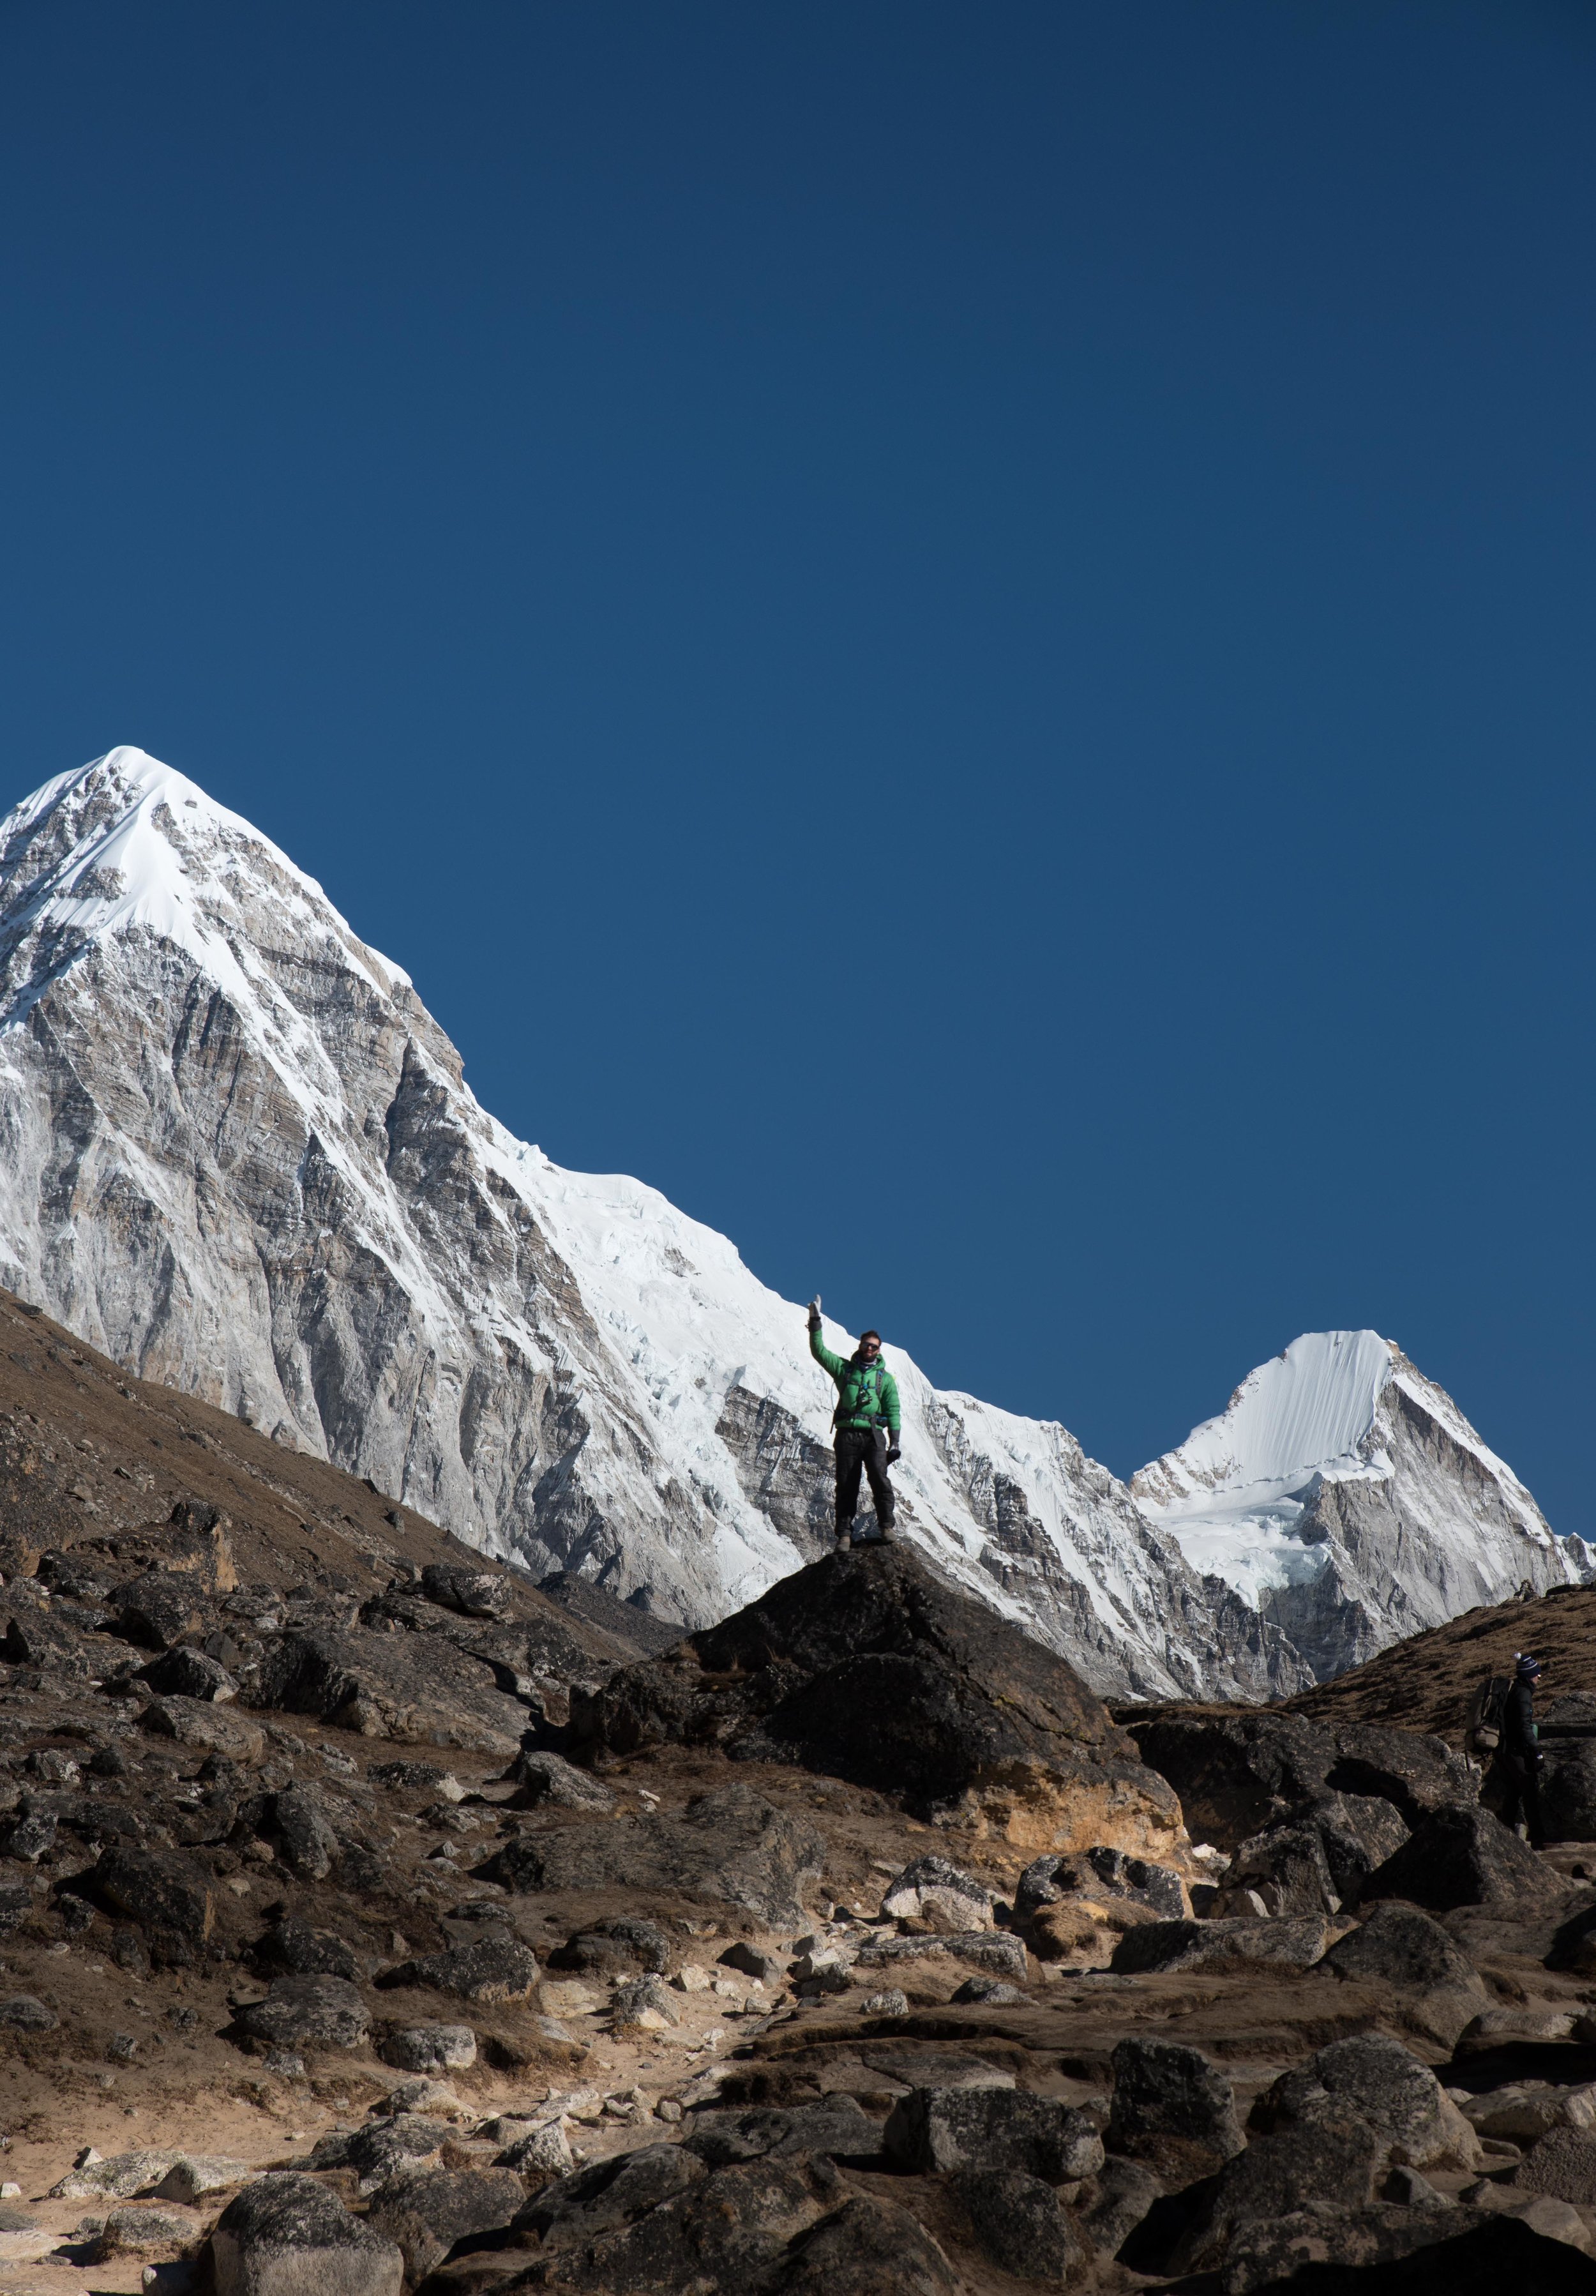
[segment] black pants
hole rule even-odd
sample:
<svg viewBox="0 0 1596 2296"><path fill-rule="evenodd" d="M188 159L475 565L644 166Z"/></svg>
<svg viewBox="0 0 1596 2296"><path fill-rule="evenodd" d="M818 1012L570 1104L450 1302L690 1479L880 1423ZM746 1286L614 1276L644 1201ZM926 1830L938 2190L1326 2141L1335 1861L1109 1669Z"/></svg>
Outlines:
<svg viewBox="0 0 1596 2296"><path fill-rule="evenodd" d="M886 1532L894 1526L895 1501L886 1466L888 1439L885 1430L844 1429L838 1430L835 1440L836 1469L836 1518L839 1533L854 1520L857 1508L862 1472L867 1475L879 1525Z"/></svg>
<svg viewBox="0 0 1596 2296"><path fill-rule="evenodd" d="M1502 1758L1507 1792L1502 1812L1502 1822L1511 1828L1523 1819L1532 1845L1542 1847L1545 1839L1539 1790L1539 1766L1533 1757L1508 1753Z"/></svg>

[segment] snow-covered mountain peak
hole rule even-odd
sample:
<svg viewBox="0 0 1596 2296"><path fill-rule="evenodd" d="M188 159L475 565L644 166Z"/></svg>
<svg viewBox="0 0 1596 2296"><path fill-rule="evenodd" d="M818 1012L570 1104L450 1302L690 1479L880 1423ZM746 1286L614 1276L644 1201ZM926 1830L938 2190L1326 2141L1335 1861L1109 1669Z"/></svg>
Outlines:
<svg viewBox="0 0 1596 2296"><path fill-rule="evenodd" d="M1451 1398L1376 1331L1305 1333L1240 1383L1224 1412L1195 1428L1186 1441L1131 1478L1131 1492L1151 1520L1174 1536L1194 1570L1221 1579L1282 1628L1322 1677L1370 1654L1385 1641L1494 1598L1526 1579L1538 1586L1588 1578L1593 1559L1580 1538L1556 1540L1527 1489L1482 1439Z"/></svg>
<svg viewBox="0 0 1596 2296"><path fill-rule="evenodd" d="M1304 1334L1240 1382L1224 1413L1197 1427L1179 1447L1138 1472L1131 1486L1138 1496L1153 1506L1202 1500L1204 1495L1247 1497L1258 1503L1298 1492L1315 1474L1353 1474L1370 1472L1359 1451L1373 1424L1380 1395L1395 1375L1400 1351L1374 1330Z"/></svg>
<svg viewBox="0 0 1596 2296"><path fill-rule="evenodd" d="M215 801L198 783L136 747L120 746L84 767L49 781L0 821L0 963L12 956L23 939L31 943L31 960L0 1013L0 1025L17 1018L47 982L78 958L88 946L115 935L144 931L201 966L209 978L250 1006L259 994L259 969L249 959L251 935L239 909L240 880L253 892L269 888L285 931L331 937L387 990L408 983L408 976L359 941L317 884L247 820Z"/></svg>

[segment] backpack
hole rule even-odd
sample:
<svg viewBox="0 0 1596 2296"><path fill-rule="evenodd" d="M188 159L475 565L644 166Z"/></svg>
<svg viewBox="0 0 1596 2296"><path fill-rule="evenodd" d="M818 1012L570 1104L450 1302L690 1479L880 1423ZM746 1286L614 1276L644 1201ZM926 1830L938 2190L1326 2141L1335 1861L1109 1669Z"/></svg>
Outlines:
<svg viewBox="0 0 1596 2296"><path fill-rule="evenodd" d="M881 1384L885 1365L879 1357L872 1365L856 1367L850 1365L848 1370L855 1372L853 1415L856 1415L868 1406L872 1409L874 1420L879 1423L882 1411ZM840 1394L832 1422L833 1427L840 1426L844 1414L844 1402Z"/></svg>
<svg viewBox="0 0 1596 2296"><path fill-rule="evenodd" d="M1482 1753L1494 1753L1499 1746L1505 1717L1506 1700L1511 1685L1509 1677L1487 1674L1477 1688L1471 1702L1465 1739L1471 1751Z"/></svg>

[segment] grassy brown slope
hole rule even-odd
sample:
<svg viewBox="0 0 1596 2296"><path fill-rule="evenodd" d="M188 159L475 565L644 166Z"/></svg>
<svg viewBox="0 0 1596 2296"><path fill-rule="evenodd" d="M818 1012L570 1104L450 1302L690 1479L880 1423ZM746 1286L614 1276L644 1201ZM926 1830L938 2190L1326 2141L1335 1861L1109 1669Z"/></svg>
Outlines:
<svg viewBox="0 0 1596 2296"><path fill-rule="evenodd" d="M397 1566L448 1562L499 1572L504 1568L364 1481L310 1456L289 1450L237 1418L173 1389L138 1380L4 1290L0 1290L0 1573L28 1575L41 1552L93 1544L136 1570L146 1554L158 1561L172 1507L184 1500L216 1508L227 1517L238 1581L286 1588L305 1580L364 1596L389 1587ZM612 1660L635 1654L639 1645L550 1603L524 1576L511 1571L514 1617L547 1613L598 1656Z"/></svg>
<svg viewBox="0 0 1596 2296"><path fill-rule="evenodd" d="M1444 1625L1413 1636L1345 1675L1281 1702L1283 1710L1325 1720L1379 1722L1438 1734L1460 1747L1469 1705L1479 1680L1487 1671L1510 1672L1514 1653L1530 1650L1543 1660L1546 1671L1537 1701L1543 1709L1568 1691L1596 1690L1596 1588L1561 1588L1539 1598L1477 1608Z"/></svg>

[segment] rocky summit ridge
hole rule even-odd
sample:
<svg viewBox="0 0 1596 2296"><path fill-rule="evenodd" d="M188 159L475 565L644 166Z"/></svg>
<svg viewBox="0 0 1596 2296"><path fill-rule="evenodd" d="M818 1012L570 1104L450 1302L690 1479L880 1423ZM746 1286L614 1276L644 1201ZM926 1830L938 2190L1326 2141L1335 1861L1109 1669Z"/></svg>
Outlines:
<svg viewBox="0 0 1596 2296"><path fill-rule="evenodd" d="M0 1279L129 1370L200 1396L292 1447L334 1463L536 1578L565 1571L664 1620L708 1628L823 1551L830 1527L829 1390L806 1354L801 1312L757 1283L730 1243L633 1179L567 1173L487 1115L466 1086L458 1055L402 970L362 942L314 882L249 823L141 750L125 748L44 785L0 823ZM1300 1688L1402 1630L1574 1567L1543 1527L1509 1511L1455 1561L1453 1528L1476 1525L1477 1451L1436 1454L1415 1513L1411 1473L1387 1479L1380 1506L1331 1476L1322 1505L1281 1534L1295 1559L1265 1587L1218 1558L1088 1456L1067 1430L933 1388L910 1360L888 1349L906 1408L900 1512L905 1537L948 1578L1062 1653L1103 1694L1258 1696Z"/></svg>

